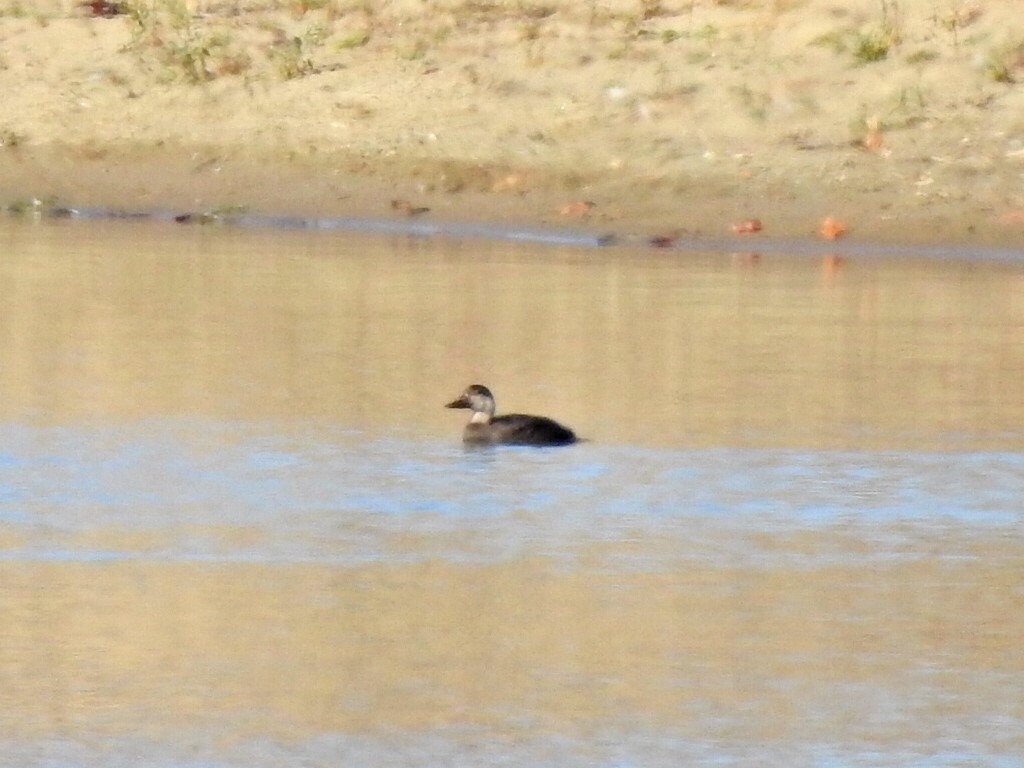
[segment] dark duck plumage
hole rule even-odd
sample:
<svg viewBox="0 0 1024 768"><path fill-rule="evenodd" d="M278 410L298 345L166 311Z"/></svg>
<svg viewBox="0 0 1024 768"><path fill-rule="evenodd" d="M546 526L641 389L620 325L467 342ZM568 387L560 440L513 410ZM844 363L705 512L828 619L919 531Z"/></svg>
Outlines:
<svg viewBox="0 0 1024 768"><path fill-rule="evenodd" d="M559 446L571 444L578 441L573 431L546 417L516 414L495 415L495 403L493 395L487 387L475 384L468 387L459 398L447 404L446 408L468 409L473 412L464 432L463 439L466 444L485 445Z"/></svg>

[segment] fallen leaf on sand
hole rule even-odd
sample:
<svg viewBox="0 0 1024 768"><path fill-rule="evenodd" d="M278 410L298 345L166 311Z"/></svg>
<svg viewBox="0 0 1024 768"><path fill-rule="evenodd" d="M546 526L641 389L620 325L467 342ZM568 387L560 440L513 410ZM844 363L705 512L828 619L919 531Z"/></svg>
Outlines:
<svg viewBox="0 0 1024 768"><path fill-rule="evenodd" d="M737 234L744 234L753 233L761 231L763 227L762 223L759 219L753 218L734 223L731 226L733 232Z"/></svg>
<svg viewBox="0 0 1024 768"><path fill-rule="evenodd" d="M593 202L589 201L575 201L561 206L558 210L558 214L562 216L581 216L586 214L597 205Z"/></svg>
<svg viewBox="0 0 1024 768"><path fill-rule="evenodd" d="M866 149L873 152L877 152L882 149L883 139L882 134L881 121L877 116L873 116L865 121L866 132L861 142L862 146Z"/></svg>
<svg viewBox="0 0 1024 768"><path fill-rule="evenodd" d="M827 240L834 240L842 236L847 232L847 228L845 224L829 216L824 219L819 229L819 233L821 237Z"/></svg>
<svg viewBox="0 0 1024 768"><path fill-rule="evenodd" d="M492 192L504 191L514 189L520 186L524 180L523 174L512 173L496 181L492 186Z"/></svg>
<svg viewBox="0 0 1024 768"><path fill-rule="evenodd" d="M119 15L123 15L128 13L128 8L126 4L119 2L108 0L87 0L78 4L79 8L86 9L92 16L104 18L112 18Z"/></svg>
<svg viewBox="0 0 1024 768"><path fill-rule="evenodd" d="M1024 209L1013 209L999 214L996 219L999 224L1007 225L1024 224Z"/></svg>

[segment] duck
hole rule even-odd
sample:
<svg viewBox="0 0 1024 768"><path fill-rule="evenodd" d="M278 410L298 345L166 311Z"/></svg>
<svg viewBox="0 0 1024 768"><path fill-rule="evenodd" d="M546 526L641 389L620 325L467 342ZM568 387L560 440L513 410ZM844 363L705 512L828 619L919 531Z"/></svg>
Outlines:
<svg viewBox="0 0 1024 768"><path fill-rule="evenodd" d="M468 386L459 397L444 407L451 409L470 409L472 413L463 435L464 444L472 445L562 446L577 443L577 437L572 430L547 417L518 414L495 415L495 399L488 387L478 384Z"/></svg>

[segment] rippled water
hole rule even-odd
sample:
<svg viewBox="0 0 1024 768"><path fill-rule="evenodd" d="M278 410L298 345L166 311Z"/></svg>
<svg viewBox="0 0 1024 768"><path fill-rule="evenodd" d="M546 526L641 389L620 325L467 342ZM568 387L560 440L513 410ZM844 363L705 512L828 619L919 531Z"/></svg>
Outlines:
<svg viewBox="0 0 1024 768"><path fill-rule="evenodd" d="M0 434L6 452L0 455L0 515L12 540L1 556L13 560L128 560L320 563L351 566L390 561L410 562L439 557L459 563L483 563L539 553L571 563L597 545L609 546L617 568L677 567L679 559L767 564L772 558L861 561L905 556L915 535L944 531L959 542L943 556L957 557L975 535L1016 534L1024 495L1024 454L1009 452L813 451L747 448L676 450L590 444L562 451L515 448L465 450L453 440L412 440L341 429L289 435L238 423L148 422L115 428L31 428L8 425ZM857 534L873 542L869 552L784 552L758 546L752 538L810 532ZM616 554L615 544L656 541L659 547Z"/></svg>
<svg viewBox="0 0 1024 768"><path fill-rule="evenodd" d="M1016 265L569 249L122 224L0 225L0 597L0 764L64 766L443 765L1016 765L1024 744L1024 268ZM458 441L462 416L441 406L473 380L493 387L501 408L543 412L574 426L588 441L564 450L465 450Z"/></svg>

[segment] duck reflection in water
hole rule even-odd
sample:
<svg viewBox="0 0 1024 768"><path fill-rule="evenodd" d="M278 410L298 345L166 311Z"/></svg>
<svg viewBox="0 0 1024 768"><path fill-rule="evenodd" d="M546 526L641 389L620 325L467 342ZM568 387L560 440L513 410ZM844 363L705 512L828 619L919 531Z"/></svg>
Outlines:
<svg viewBox="0 0 1024 768"><path fill-rule="evenodd" d="M447 404L447 408L472 410L472 414L464 432L463 439L466 444L475 445L559 446L575 443L577 439L573 431L546 417L516 414L495 415L495 400L489 389L483 385L475 384L468 387L459 398Z"/></svg>

